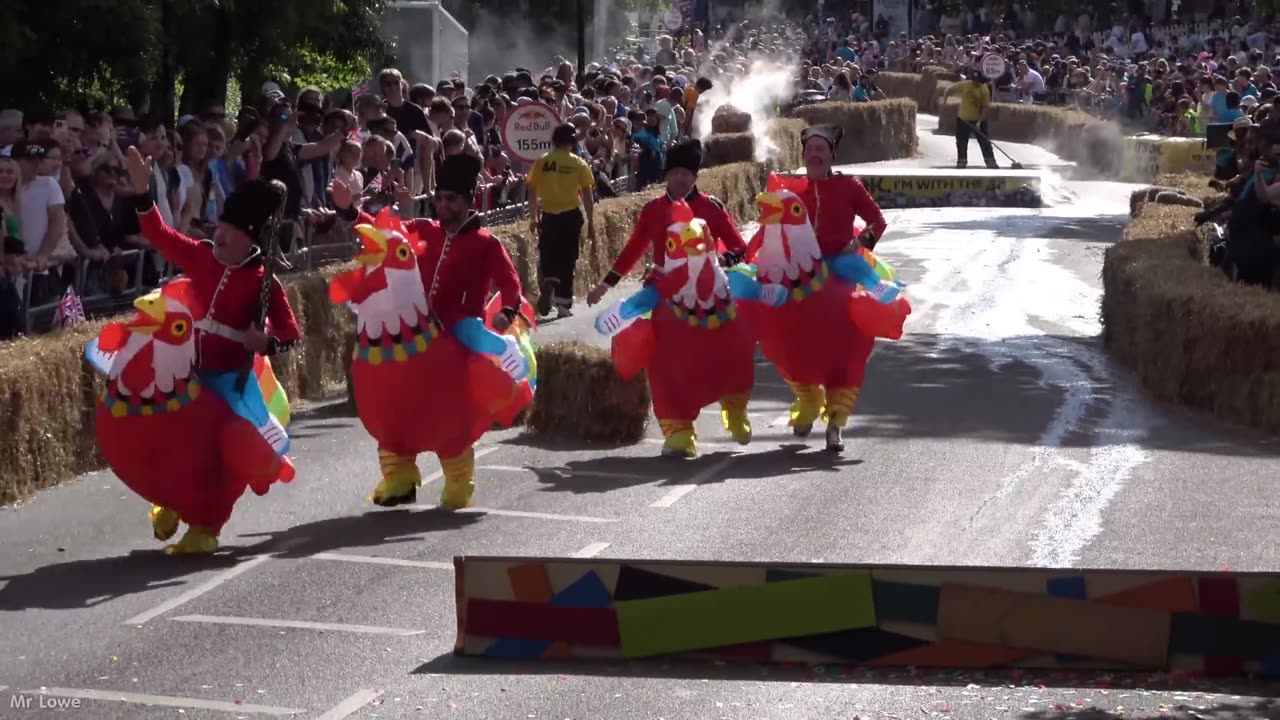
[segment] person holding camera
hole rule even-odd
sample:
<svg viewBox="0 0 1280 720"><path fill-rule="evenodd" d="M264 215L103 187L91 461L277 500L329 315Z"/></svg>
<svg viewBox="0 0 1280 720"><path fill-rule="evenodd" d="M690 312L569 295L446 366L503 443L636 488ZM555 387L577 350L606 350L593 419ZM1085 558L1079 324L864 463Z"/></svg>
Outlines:
<svg viewBox="0 0 1280 720"><path fill-rule="evenodd" d="M1251 177L1244 181L1236 201L1231 205L1231 214L1227 224L1227 238L1222 267L1232 280L1265 287L1275 287L1277 272L1280 268L1280 247L1277 243L1277 230L1280 226L1280 123L1271 122L1252 128L1257 155L1251 170Z"/></svg>

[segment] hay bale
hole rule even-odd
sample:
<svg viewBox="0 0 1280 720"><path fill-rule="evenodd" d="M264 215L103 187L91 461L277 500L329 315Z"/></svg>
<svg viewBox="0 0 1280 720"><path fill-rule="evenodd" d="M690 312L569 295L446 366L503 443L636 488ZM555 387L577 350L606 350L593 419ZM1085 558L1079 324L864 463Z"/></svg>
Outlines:
<svg viewBox="0 0 1280 720"><path fill-rule="evenodd" d="M752 125L751 115L738 109L726 104L717 109L712 118L712 134L750 133Z"/></svg>
<svg viewBox="0 0 1280 720"><path fill-rule="evenodd" d="M755 158L755 138L749 131L729 134L718 134L712 135L703 141L704 156L703 161L703 168L709 168L726 164L752 162Z"/></svg>
<svg viewBox="0 0 1280 720"><path fill-rule="evenodd" d="M803 120L795 118L783 118L774 120L769 129L768 136L773 146L769 156L769 165L788 171L796 169L803 165L800 138L807 125Z"/></svg>
<svg viewBox="0 0 1280 720"><path fill-rule="evenodd" d="M636 443L644 437L649 418L650 398L647 382L642 375L625 382L615 373L609 351L577 341L551 343L538 349L539 370L538 387L526 425L530 432L541 437L613 444Z"/></svg>
<svg viewBox="0 0 1280 720"><path fill-rule="evenodd" d="M832 102L797 108L794 115L810 124L834 124L843 127L846 140L841 143L836 159L837 165L888 160L915 156L918 140L916 133L916 102L905 99L880 101L854 103Z"/></svg>
<svg viewBox="0 0 1280 720"><path fill-rule="evenodd" d="M1280 434L1280 294L1228 282L1221 271L1206 265L1202 242L1192 228L1193 207L1139 202L1123 241L1109 248L1104 259L1103 337L1106 348L1121 363L1131 368L1145 387L1158 398L1207 412L1221 420ZM1161 177L1163 186L1174 178Z"/></svg>
<svg viewBox="0 0 1280 720"><path fill-rule="evenodd" d="M13 340L0 344L0 413L3 418L3 441L0 446L0 505L19 501L39 489L51 486L77 474L100 468L103 461L97 451L93 427L97 393L104 386L97 374L90 370L83 358L84 346L95 337L105 323L94 322L42 336Z"/></svg>

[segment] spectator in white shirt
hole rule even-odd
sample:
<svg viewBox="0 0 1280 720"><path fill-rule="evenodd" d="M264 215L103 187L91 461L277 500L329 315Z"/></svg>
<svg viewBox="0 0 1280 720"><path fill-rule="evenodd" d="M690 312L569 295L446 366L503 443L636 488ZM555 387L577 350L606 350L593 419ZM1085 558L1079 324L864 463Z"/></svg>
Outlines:
<svg viewBox="0 0 1280 720"><path fill-rule="evenodd" d="M13 145L12 156L19 162L20 172L18 191L19 211L24 249L36 271L46 271L66 238L65 197L56 179L39 173L40 168L48 150L38 143L23 142Z"/></svg>
<svg viewBox="0 0 1280 720"><path fill-rule="evenodd" d="M1027 61L1023 60L1018 63L1018 72L1019 78L1018 85L1019 93L1023 102L1033 102L1036 95L1045 92L1045 83L1042 75L1029 67Z"/></svg>

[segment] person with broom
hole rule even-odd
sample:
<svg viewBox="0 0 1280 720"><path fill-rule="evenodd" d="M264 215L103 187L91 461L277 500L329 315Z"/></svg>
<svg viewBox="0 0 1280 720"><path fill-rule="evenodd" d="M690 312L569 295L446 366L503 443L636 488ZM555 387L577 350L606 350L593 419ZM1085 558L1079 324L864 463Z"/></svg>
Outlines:
<svg viewBox="0 0 1280 720"><path fill-rule="evenodd" d="M983 80L981 69L969 68L963 79L948 89L947 94L959 95L960 100L956 123L957 169L967 168L968 147L971 137L976 138L987 168L998 169L990 138L986 116L992 102L991 87L989 83Z"/></svg>
<svg viewBox="0 0 1280 720"><path fill-rule="evenodd" d="M130 148L125 161L142 235L154 249L189 278L189 294L201 318L196 324L196 370L202 384L219 395L234 412L252 423L262 443L269 447L284 470L281 477L292 478L292 466L288 458L289 438L281 420L269 411L254 367L258 357L270 357L289 350L302 336L284 289L268 265L273 262L275 230L288 191L279 181L253 180L243 184L228 196L211 241L200 241L186 236L166 224L149 193L154 159L142 156L137 148ZM152 510L152 523L157 537L173 535L179 523L177 514L158 507ZM176 552L210 552L217 547L217 538L188 535L180 542ZM254 485L255 493L264 494L267 488Z"/></svg>

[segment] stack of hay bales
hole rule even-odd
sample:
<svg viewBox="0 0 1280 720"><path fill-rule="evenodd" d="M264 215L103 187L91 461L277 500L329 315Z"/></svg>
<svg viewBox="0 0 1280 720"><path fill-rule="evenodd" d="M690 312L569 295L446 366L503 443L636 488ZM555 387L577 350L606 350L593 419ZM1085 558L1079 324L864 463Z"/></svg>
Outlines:
<svg viewBox="0 0 1280 720"><path fill-rule="evenodd" d="M1272 433L1280 433L1280 294L1227 281L1221 270L1206 265L1203 240L1198 237L1192 219L1196 208L1147 201L1147 191L1140 191L1133 204L1133 217L1123 240L1107 250L1103 270L1104 295L1102 313L1105 346L1113 356L1133 370L1144 386L1158 398L1205 411L1220 419ZM1161 176L1159 185L1175 188L1200 201L1214 202L1204 176Z"/></svg>
<svg viewBox="0 0 1280 720"><path fill-rule="evenodd" d="M726 104L716 109L712 119L712 134L703 139L704 152L703 167L707 168L740 162L753 162L756 154L755 138L752 132L752 119L750 115L730 105Z"/></svg>
<svg viewBox="0 0 1280 720"><path fill-rule="evenodd" d="M751 115L729 104L726 104L716 109L712 119L712 134L749 133L752 127L752 120Z"/></svg>
<svg viewBox="0 0 1280 720"><path fill-rule="evenodd" d="M938 111L939 97L945 96L945 89L960 79L958 73L936 66L927 66L919 73L881 72L874 76L876 84L888 98L904 98L914 100L917 104L919 112L932 114ZM941 88L943 94L938 93Z"/></svg>
<svg viewBox="0 0 1280 720"><path fill-rule="evenodd" d="M650 394L644 373L625 382L616 374L609 351L575 341L550 343L538 349L539 386L525 426L536 436L555 439L574 439L594 443L620 444L637 442L644 437L649 417Z"/></svg>
<svg viewBox="0 0 1280 720"><path fill-rule="evenodd" d="M844 140L840 145L836 160L837 165L879 161L914 156L917 150L918 140L916 133L916 102L906 99L893 99L880 101L855 103L831 102L796 108L793 114L810 125L833 124L844 128Z"/></svg>

